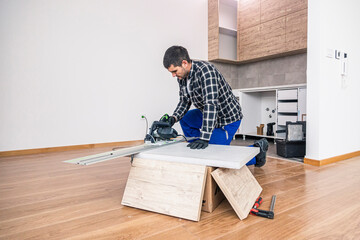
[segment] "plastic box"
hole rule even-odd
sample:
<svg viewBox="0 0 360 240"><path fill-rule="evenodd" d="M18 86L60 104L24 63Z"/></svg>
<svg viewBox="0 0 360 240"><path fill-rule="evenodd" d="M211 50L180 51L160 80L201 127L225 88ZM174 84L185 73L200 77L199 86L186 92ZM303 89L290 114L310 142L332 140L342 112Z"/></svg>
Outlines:
<svg viewBox="0 0 360 240"><path fill-rule="evenodd" d="M304 141L290 141L280 140L276 140L276 145L277 155L287 158L298 157L303 157L305 156L306 148L306 142Z"/></svg>

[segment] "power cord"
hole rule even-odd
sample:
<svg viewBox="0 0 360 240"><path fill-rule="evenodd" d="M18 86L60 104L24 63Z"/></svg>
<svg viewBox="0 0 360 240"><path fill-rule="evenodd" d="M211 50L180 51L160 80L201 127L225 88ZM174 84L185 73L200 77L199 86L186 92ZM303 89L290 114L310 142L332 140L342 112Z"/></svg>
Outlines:
<svg viewBox="0 0 360 240"><path fill-rule="evenodd" d="M144 118L146 122L146 128L145 135L147 135L148 131L148 121L145 115L142 115L141 118ZM112 149L112 151L123 148L124 147L116 147ZM154 139L154 141L156 140L152 137L154 136L150 136Z"/></svg>
<svg viewBox="0 0 360 240"><path fill-rule="evenodd" d="M141 118L144 118L146 121L146 128L145 135L149 134L148 133L148 121L145 115L142 115Z"/></svg>
<svg viewBox="0 0 360 240"><path fill-rule="evenodd" d="M178 136L181 136L186 140L184 141L188 141L186 137L184 136L186 135L178 134Z"/></svg>

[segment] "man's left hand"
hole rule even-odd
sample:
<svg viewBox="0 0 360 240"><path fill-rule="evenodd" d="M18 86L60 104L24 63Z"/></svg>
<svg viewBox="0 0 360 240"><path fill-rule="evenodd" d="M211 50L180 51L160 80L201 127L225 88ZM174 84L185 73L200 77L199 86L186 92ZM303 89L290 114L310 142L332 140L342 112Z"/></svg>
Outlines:
<svg viewBox="0 0 360 240"><path fill-rule="evenodd" d="M204 149L208 146L209 142L205 140L199 139L197 140L196 140L188 144L187 147L190 147L190 149Z"/></svg>

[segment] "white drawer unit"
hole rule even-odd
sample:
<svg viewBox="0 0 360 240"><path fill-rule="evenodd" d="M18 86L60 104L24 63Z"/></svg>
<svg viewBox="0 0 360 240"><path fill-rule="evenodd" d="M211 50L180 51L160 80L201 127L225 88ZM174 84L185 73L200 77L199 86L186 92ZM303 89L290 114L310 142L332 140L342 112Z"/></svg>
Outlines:
<svg viewBox="0 0 360 240"><path fill-rule="evenodd" d="M287 121L294 122L295 122L299 119L298 118L297 116L281 115L278 115L278 125L280 125L285 126Z"/></svg>
<svg viewBox="0 0 360 240"><path fill-rule="evenodd" d="M285 85L281 86L252 88L234 90L239 99L244 117L236 134L243 135L243 139L247 136L252 136L279 139L285 139L286 127L286 122L296 122L306 118L306 84L294 84L292 85ZM267 131L269 126L272 126L274 132L274 136L268 136ZM261 132L261 125L264 125Z"/></svg>
<svg viewBox="0 0 360 240"><path fill-rule="evenodd" d="M279 102L278 105L278 113L282 113L286 112L291 113L297 113L298 111L298 103L296 102Z"/></svg>
<svg viewBox="0 0 360 240"><path fill-rule="evenodd" d="M298 90L296 89L290 89L288 90L278 90L278 100L297 100L298 98Z"/></svg>

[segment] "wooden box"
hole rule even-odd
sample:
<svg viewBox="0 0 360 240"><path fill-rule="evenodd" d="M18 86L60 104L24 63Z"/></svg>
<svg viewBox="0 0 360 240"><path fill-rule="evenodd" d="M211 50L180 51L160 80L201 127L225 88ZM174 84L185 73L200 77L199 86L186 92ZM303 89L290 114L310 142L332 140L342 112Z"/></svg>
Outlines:
<svg viewBox="0 0 360 240"><path fill-rule="evenodd" d="M202 211L209 212L209 213L213 212L216 208L222 201L225 197L224 195L215 181L211 175L211 171L212 172L218 168L212 167L207 167L207 173L205 187L204 195L202 203Z"/></svg>

